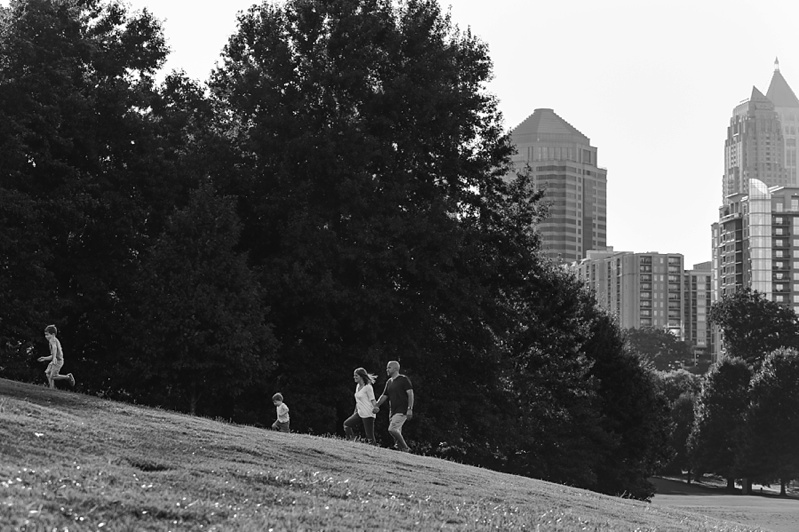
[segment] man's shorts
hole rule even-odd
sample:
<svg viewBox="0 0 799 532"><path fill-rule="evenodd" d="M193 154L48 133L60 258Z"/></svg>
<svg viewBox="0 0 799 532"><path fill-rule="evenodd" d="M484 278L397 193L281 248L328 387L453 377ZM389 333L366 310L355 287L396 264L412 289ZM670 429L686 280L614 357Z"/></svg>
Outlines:
<svg viewBox="0 0 799 532"><path fill-rule="evenodd" d="M60 371L63 366L63 361L59 361L53 360L48 365L45 371L46 376L50 378L54 377L59 375Z"/></svg>
<svg viewBox="0 0 799 532"><path fill-rule="evenodd" d="M401 432L401 430L407 418L406 414L395 414L391 416L389 427L388 430L393 431Z"/></svg>

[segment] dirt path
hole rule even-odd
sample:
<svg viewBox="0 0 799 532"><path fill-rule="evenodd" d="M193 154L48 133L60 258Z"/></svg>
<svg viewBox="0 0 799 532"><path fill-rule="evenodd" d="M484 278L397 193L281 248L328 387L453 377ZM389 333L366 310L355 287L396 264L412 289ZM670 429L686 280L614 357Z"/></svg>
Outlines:
<svg viewBox="0 0 799 532"><path fill-rule="evenodd" d="M760 528L776 532L796 532L799 528L799 499L793 497L785 498L769 493L749 495L731 494L719 489L706 487L673 480L659 479L652 479L657 491L651 503L655 505L681 509L708 516L735 522L755 529Z"/></svg>

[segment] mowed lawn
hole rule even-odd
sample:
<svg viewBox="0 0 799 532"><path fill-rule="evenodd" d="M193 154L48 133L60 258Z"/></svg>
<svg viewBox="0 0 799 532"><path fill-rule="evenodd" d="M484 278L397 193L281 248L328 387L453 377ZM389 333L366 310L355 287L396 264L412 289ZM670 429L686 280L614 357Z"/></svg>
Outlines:
<svg viewBox="0 0 799 532"><path fill-rule="evenodd" d="M281 433L120 403L75 393L0 379L0 522L2 530L119 531L417 530L646 531L759 531L750 523L743 525L668 506L603 496L592 492L329 437Z"/></svg>
<svg viewBox="0 0 799 532"><path fill-rule="evenodd" d="M778 485L764 491L755 489L751 495L732 494L717 486L711 486L668 479L653 479L658 492L653 499L653 505L682 509L744 524L753 528L764 527L775 532L799 532L799 499L794 495L780 498Z"/></svg>

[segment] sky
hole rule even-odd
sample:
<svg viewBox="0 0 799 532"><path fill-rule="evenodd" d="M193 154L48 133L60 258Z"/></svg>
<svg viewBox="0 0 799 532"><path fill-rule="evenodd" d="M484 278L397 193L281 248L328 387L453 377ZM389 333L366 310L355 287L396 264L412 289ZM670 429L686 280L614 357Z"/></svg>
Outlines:
<svg viewBox="0 0 799 532"><path fill-rule="evenodd" d="M506 0L438 0L461 29L468 29L487 44L494 66L494 77L487 89L496 96L508 130L518 125L537 108L550 108L588 137L598 149L599 166L608 169L608 244L617 251L682 253L688 268L711 259L711 224L718 219L723 171L724 140L733 108L751 95L753 85L766 94L778 57L780 70L795 92L799 91L799 3L794 0ZM165 70L182 69L191 77L205 82L228 39L236 31L237 15L257 2L250 0L126 0L133 10L146 8L163 22L165 36L172 51Z"/></svg>

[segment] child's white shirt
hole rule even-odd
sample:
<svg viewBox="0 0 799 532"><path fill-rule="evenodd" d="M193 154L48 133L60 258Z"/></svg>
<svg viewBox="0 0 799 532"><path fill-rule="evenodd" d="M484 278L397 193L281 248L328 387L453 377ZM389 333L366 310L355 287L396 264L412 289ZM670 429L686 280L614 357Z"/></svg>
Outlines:
<svg viewBox="0 0 799 532"><path fill-rule="evenodd" d="M277 421L282 423L286 423L290 421L289 412L289 407L284 403L282 403L276 407Z"/></svg>
<svg viewBox="0 0 799 532"><path fill-rule="evenodd" d="M52 357L53 355L52 361L58 363L63 363L64 358L62 349L61 344L57 337L51 336L49 343L50 350Z"/></svg>

